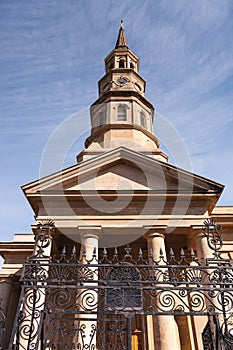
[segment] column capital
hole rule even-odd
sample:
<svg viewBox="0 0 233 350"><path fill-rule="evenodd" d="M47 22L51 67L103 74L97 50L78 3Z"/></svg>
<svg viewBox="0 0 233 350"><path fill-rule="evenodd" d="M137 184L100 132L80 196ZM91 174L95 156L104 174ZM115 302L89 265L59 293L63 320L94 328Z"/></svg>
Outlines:
<svg viewBox="0 0 233 350"><path fill-rule="evenodd" d="M100 236L102 231L102 226L98 225L94 225L92 226L78 226L78 231L79 229L81 239L86 238L84 239L91 238L99 239Z"/></svg>
<svg viewBox="0 0 233 350"><path fill-rule="evenodd" d="M203 230L203 224L199 225L191 225L190 228L194 230Z"/></svg>
<svg viewBox="0 0 233 350"><path fill-rule="evenodd" d="M197 256L199 260L203 258L203 259L207 259L212 257L213 253L213 251L209 245L207 235L205 231L204 225L194 225L190 226L191 229L193 242L195 242L195 244L197 252Z"/></svg>
<svg viewBox="0 0 233 350"><path fill-rule="evenodd" d="M200 238L205 237L205 233L203 229L203 225L191 225L190 227L192 236L195 238L199 238L198 237Z"/></svg>
<svg viewBox="0 0 233 350"><path fill-rule="evenodd" d="M82 258L86 262L89 260L93 260L95 256L98 260L98 241L101 233L102 227L100 226L78 226L78 229L80 233L81 242L82 246L81 254Z"/></svg>
<svg viewBox="0 0 233 350"><path fill-rule="evenodd" d="M144 226L143 228L145 233L144 236L147 239L154 237L158 237L165 238L166 231L167 227L167 225L161 225L157 226L155 225L151 225L149 226Z"/></svg>

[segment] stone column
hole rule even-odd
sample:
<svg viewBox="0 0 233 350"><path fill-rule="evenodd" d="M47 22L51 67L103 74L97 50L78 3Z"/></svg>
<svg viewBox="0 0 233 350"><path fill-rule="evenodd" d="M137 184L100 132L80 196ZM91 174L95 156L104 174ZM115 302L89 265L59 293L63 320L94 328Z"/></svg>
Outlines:
<svg viewBox="0 0 233 350"><path fill-rule="evenodd" d="M171 345L173 350L180 350L180 344L178 331L174 316L166 315L160 315L158 316L151 316L147 317L148 338L149 348L151 350L166 350L171 349ZM154 226L155 227L145 227L147 232L145 236L147 240L148 244L148 250L149 254L152 253L154 261L159 261L161 250L163 253L164 258L166 261L166 257L165 242L164 243L165 236L166 226L162 226L158 227ZM153 317L153 322L151 321ZM151 336L153 333L153 337Z"/></svg>
<svg viewBox="0 0 233 350"><path fill-rule="evenodd" d="M98 289L93 288L98 284L98 271L96 266L90 266L98 264L98 242L101 232L101 226L79 227L81 239L81 256L80 258L82 262L88 270L88 276L91 272L93 275L93 281L86 283L84 282L82 288L79 289L79 295L78 297L80 305L80 311L85 312L78 315L81 319L79 323L79 329L84 329L86 334L83 334L81 340L81 334L78 335L78 342L82 344L88 348L96 348L97 315L98 299ZM89 287L86 290L85 286ZM93 320L88 320L90 318ZM95 254L95 257L92 255ZM88 262L88 266L86 265Z"/></svg>
<svg viewBox="0 0 233 350"><path fill-rule="evenodd" d="M213 258L213 252L208 245L207 237L205 235L203 231L203 226L192 226L192 232L193 238L195 242L197 253L197 257L200 262L201 260L202 259Z"/></svg>
<svg viewBox="0 0 233 350"><path fill-rule="evenodd" d="M87 227L83 226L85 227L79 227L81 239L81 242L82 248L85 248L86 258L88 260L92 259L94 248L96 252L96 259L98 259L98 242L101 232L101 226L97 226Z"/></svg>

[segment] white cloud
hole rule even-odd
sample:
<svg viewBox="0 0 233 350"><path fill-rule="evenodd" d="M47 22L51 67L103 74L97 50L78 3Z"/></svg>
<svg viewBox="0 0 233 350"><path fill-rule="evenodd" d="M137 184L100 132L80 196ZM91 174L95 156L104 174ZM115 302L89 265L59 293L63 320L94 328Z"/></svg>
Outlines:
<svg viewBox="0 0 233 350"><path fill-rule="evenodd" d="M1 115L0 124L2 165L12 171L8 157L11 144L11 162L22 167L30 181L38 171L42 149L53 129L70 115L94 102L97 96L97 81L104 73L103 59L114 47L118 31L120 19L124 19L127 38L130 47L141 59L141 74L147 81L147 96L177 129L186 143L191 155L195 171L208 177L216 179L233 187L229 163L233 142L229 135L232 129L232 85L226 85L233 72L232 17L233 4L231 0L198 0L192 1L182 0L112 1L81 0L61 2L54 0L49 2L27 1L0 2L0 46L1 52L0 63L1 75L0 90ZM26 215L18 217L20 228L22 219L27 225L32 218ZM8 209L15 212L17 199L14 198L8 205ZM12 233L9 221L5 221L4 232ZM72 161L68 156L67 162Z"/></svg>

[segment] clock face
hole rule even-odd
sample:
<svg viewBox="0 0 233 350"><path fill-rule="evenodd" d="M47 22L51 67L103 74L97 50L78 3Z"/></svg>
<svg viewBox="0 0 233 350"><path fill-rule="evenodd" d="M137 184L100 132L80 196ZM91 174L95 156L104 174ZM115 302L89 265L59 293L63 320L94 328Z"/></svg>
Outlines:
<svg viewBox="0 0 233 350"><path fill-rule="evenodd" d="M120 85L125 85L128 81L128 79L124 77L120 77L119 80L118 78L116 82Z"/></svg>

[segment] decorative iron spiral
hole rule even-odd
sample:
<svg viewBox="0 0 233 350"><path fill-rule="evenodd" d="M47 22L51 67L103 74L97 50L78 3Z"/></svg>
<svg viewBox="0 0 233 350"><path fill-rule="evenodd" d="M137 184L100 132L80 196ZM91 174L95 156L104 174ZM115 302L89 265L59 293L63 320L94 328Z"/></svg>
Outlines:
<svg viewBox="0 0 233 350"><path fill-rule="evenodd" d="M88 290L83 290L81 294L80 293L81 300L80 304L82 309L83 309L86 311L90 311L94 310L97 306L97 302L98 300L97 295L97 291L94 289Z"/></svg>
<svg viewBox="0 0 233 350"><path fill-rule="evenodd" d="M219 230L221 230L221 225L216 224L213 220L212 218L205 220L203 229L207 238L207 241L210 248L216 252L221 249L223 245L222 238L221 233L220 235Z"/></svg>
<svg viewBox="0 0 233 350"><path fill-rule="evenodd" d="M199 312L204 311L206 306L205 303L205 296L202 292L198 291L200 292L194 292L190 294L190 298L189 300L191 309L194 309L196 311L198 310Z"/></svg>
<svg viewBox="0 0 233 350"><path fill-rule="evenodd" d="M71 290L69 289L60 289L55 292L53 303L56 308L67 309L69 308L73 301L73 294Z"/></svg>
<svg viewBox="0 0 233 350"><path fill-rule="evenodd" d="M158 303L158 307L161 309L165 309L167 311L174 310L176 305L176 302L174 297L171 293L170 291L160 291L158 295L159 297Z"/></svg>
<svg viewBox="0 0 233 350"><path fill-rule="evenodd" d="M232 350L233 346L233 314L230 314L226 320L223 323L221 327L221 332L225 345L225 350Z"/></svg>
<svg viewBox="0 0 233 350"><path fill-rule="evenodd" d="M38 289L40 288L35 289L26 289L25 292L25 302L24 307L29 310L38 310L39 309L43 306L44 302L44 297L45 293L42 288ZM36 309L35 308L36 305Z"/></svg>
<svg viewBox="0 0 233 350"><path fill-rule="evenodd" d="M223 311L224 310L226 313L231 312L232 312L233 308L233 292L231 291L225 291L218 294L217 299L218 302L221 306Z"/></svg>

